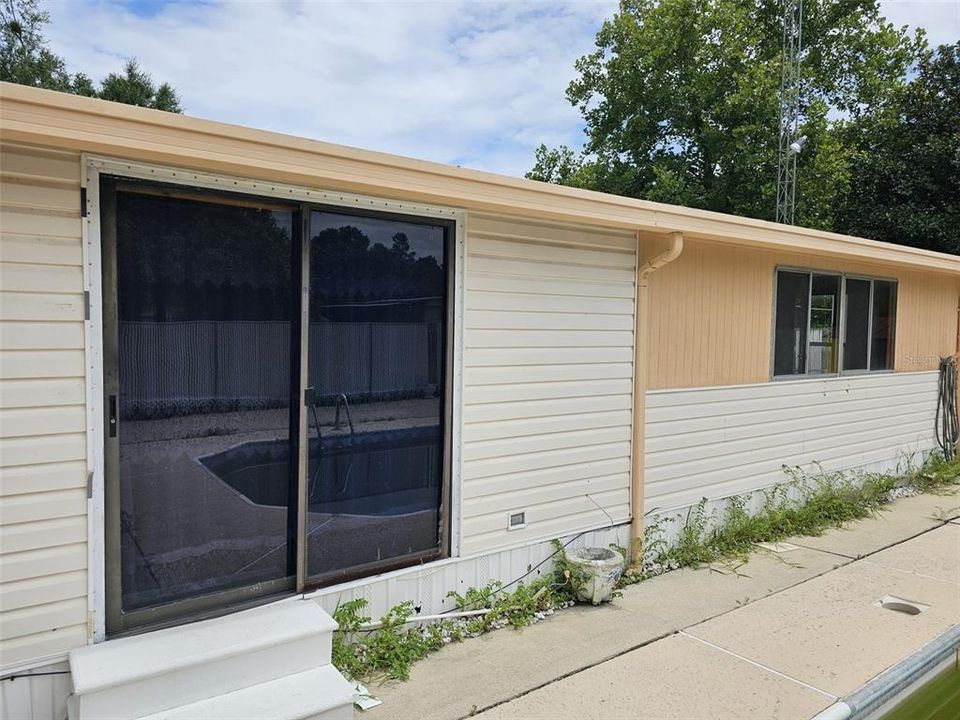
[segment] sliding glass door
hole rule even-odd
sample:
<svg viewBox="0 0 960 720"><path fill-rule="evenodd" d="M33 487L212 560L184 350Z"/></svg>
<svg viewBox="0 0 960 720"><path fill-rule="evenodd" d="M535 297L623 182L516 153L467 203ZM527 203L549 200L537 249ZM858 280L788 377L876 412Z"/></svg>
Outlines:
<svg viewBox="0 0 960 720"><path fill-rule="evenodd" d="M294 482L298 413L290 411L299 377L290 338L296 337L295 248L299 242L299 207L185 192L150 186L105 182L102 194L105 308L107 498L108 626L115 632L291 587L296 525Z"/></svg>
<svg viewBox="0 0 960 720"><path fill-rule="evenodd" d="M107 622L110 634L220 611L276 594L439 557L447 544L450 292L450 227L438 221L354 214L290 203L104 178L100 186L104 294Z"/></svg>
<svg viewBox="0 0 960 720"><path fill-rule="evenodd" d="M445 460L447 281L446 226L380 217L360 217L332 211L313 211L310 215L308 372L308 463L306 520L306 576L320 583L363 574L366 569L439 556L443 539L441 516Z"/></svg>

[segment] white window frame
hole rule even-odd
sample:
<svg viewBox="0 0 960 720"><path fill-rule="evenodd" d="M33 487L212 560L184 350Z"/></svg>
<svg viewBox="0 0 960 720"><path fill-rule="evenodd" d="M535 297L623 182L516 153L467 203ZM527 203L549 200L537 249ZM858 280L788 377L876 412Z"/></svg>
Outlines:
<svg viewBox="0 0 960 720"><path fill-rule="evenodd" d="M88 316L85 323L88 498L87 518L88 562L88 644L106 640L106 610L104 438L102 280L99 191L101 174L181 185L195 189L211 189L341 207L345 209L379 211L422 218L426 217L453 220L455 224L454 308L452 390L450 559L460 558L462 545L462 418L465 245L468 212L461 209L421 204L309 187L190 170L176 167L150 164L88 154L81 154L81 186L85 201L82 235L84 258L84 288L88 298Z"/></svg>
<svg viewBox="0 0 960 720"><path fill-rule="evenodd" d="M887 374L895 371L893 367L880 370L871 370L873 307L875 281L892 283L894 287L894 323L899 309L899 281L895 278L805 267L785 266L774 266L773 281L772 316L770 343L770 377L774 381L833 378L842 376ZM806 367L804 373L776 375L775 370L778 286L780 272L786 272L809 275L810 279L808 286L807 331L809 337L812 306L812 276L816 275L838 277L840 281L839 294L839 320L837 324L838 342L836 363L837 371L832 373L809 373ZM846 285L848 279L852 279L871 282L868 312L868 348L866 369L843 370L847 318ZM809 338L804 362L809 363ZM893 343L895 352L897 337L894 331Z"/></svg>

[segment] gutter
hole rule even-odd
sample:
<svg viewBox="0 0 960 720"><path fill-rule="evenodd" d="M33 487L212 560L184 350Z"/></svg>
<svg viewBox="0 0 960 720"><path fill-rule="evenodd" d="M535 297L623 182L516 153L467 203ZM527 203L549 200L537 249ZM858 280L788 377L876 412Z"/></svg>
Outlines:
<svg viewBox="0 0 960 720"><path fill-rule="evenodd" d="M667 250L643 265L639 264L641 245L641 232L637 231L637 256L634 352L632 435L631 494L630 564L642 563L644 547L644 512L645 420L645 396L648 382L649 290L649 278L654 272L678 258L682 252L684 245L684 233L677 231L671 233L671 245Z"/></svg>
<svg viewBox="0 0 960 720"><path fill-rule="evenodd" d="M460 208L466 210L633 230L639 228L652 232L682 231L690 238L746 247L844 258L853 261L960 275L960 257L817 230L521 179L412 159L74 95L0 82L0 135L5 141L230 175L245 178Z"/></svg>

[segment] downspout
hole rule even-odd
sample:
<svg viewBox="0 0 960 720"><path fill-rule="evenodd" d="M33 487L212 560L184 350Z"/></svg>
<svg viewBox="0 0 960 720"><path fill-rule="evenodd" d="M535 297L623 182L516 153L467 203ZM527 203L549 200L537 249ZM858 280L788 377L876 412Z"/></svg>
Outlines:
<svg viewBox="0 0 960 720"><path fill-rule="evenodd" d="M632 438L631 497L632 518L630 536L630 564L642 563L643 552L644 524L645 408L645 397L647 386L648 362L649 306L649 277L656 271L679 257L684 247L684 241L682 232L673 232L669 249L640 266L641 238L639 230L637 234L636 308L635 313L633 395Z"/></svg>

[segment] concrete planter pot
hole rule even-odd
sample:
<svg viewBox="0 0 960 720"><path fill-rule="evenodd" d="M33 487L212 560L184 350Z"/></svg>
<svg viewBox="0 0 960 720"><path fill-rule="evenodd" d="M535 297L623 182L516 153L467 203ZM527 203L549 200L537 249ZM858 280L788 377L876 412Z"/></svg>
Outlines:
<svg viewBox="0 0 960 720"><path fill-rule="evenodd" d="M622 573L624 565L624 558L619 552L606 548L581 548L566 551L567 562L578 570L578 596L581 601L590 602L595 605L608 601Z"/></svg>

